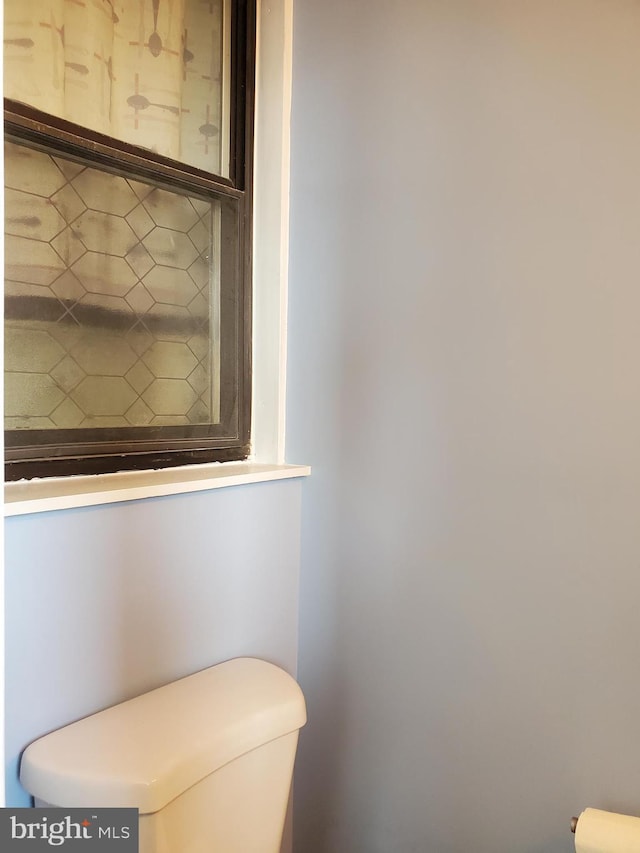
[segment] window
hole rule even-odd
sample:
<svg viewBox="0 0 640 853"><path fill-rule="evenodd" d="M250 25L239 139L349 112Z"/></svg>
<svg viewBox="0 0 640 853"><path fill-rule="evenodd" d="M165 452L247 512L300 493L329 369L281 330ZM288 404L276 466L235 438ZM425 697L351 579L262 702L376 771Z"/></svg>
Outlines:
<svg viewBox="0 0 640 853"><path fill-rule="evenodd" d="M90 0L80 4L53 2L46 7L23 0L5 0L5 182L6 186L5 313L5 438L7 479L75 473L93 473L245 458L249 452L251 202L255 4L238 0L141 0L137 3Z"/></svg>

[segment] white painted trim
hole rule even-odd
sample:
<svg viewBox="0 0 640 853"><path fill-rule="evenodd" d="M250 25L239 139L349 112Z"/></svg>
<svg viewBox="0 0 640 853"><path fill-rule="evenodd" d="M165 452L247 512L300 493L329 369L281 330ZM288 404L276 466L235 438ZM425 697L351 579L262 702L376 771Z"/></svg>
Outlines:
<svg viewBox="0 0 640 853"><path fill-rule="evenodd" d="M310 470L309 466L289 465L271 465L252 462L235 463L215 463L139 472L131 471L108 474L26 480L5 484L4 517L158 497L210 490L224 487L309 476Z"/></svg>
<svg viewBox="0 0 640 853"><path fill-rule="evenodd" d="M292 50L292 0L259 0L258 5L254 188L253 307L253 357L252 458L258 461L283 463L285 459L285 403L286 381L287 289L289 242L289 189Z"/></svg>

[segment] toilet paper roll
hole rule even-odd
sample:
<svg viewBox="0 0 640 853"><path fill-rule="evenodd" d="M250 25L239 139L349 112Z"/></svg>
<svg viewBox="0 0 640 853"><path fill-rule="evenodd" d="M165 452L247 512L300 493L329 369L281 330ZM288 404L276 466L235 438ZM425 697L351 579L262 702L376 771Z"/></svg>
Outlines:
<svg viewBox="0 0 640 853"><path fill-rule="evenodd" d="M579 816L575 837L575 847L576 853L640 853L640 818L608 812L596 809L588 808Z"/></svg>

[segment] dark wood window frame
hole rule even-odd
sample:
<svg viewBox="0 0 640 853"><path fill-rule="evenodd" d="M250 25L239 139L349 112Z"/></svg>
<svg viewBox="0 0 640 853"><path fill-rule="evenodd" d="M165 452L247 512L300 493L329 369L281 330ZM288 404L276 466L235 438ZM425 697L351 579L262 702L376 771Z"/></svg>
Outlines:
<svg viewBox="0 0 640 853"><path fill-rule="evenodd" d="M120 176L153 182L157 186L218 202L230 212L223 220L223 242L225 228L234 228L238 248L235 258L221 272L221 422L205 429L196 427L156 427L152 438L148 428L127 428L125 438L119 429L5 430L5 476L8 481L24 478L159 468L207 462L236 461L247 458L250 448L251 394L251 306L252 184L255 76L256 0L232 0L230 178L224 178L87 129L16 102L4 99L5 139L68 157ZM232 280L233 287L224 288Z"/></svg>

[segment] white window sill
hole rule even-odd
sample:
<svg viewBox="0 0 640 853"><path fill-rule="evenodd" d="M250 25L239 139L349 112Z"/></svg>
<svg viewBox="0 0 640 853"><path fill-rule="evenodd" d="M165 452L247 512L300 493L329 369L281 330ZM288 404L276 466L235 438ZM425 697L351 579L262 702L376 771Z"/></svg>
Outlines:
<svg viewBox="0 0 640 853"><path fill-rule="evenodd" d="M223 487L308 476L311 468L302 465L270 464L251 462L215 463L157 470L121 472L111 474L26 480L5 484L5 496L4 517L134 500L215 489Z"/></svg>

